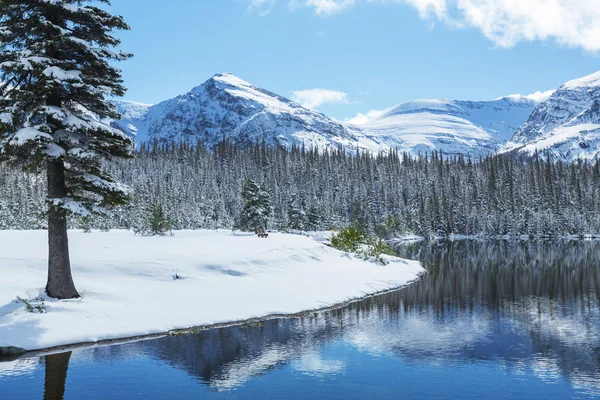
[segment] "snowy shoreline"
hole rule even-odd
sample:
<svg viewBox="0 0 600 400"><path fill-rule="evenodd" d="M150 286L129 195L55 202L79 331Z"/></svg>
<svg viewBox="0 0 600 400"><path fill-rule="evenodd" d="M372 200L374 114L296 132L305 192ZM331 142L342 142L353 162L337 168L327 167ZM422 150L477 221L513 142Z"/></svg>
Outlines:
<svg viewBox="0 0 600 400"><path fill-rule="evenodd" d="M559 236L543 235L539 236L517 235L513 236L509 235L475 235L453 234L445 236L436 236L429 238L413 234L409 234L388 239L388 242L392 244L403 244L420 242L453 241L469 240L486 241L493 241L497 240L508 241L537 241L560 240L577 241L581 240L585 241L600 240L600 234L570 235L557 235Z"/></svg>
<svg viewBox="0 0 600 400"><path fill-rule="evenodd" d="M269 239L261 240L252 235L234 235L229 231L177 231L174 237L138 237L127 231L86 234L74 231L70 233L74 280L83 297L76 300L61 301L47 300L45 314L27 313L22 304L14 302L17 296L32 298L42 294L46 276L46 231L0 231L0 266L3 289L0 294L0 347L12 346L32 351L41 351L74 346L86 346L117 341L139 340L148 337L158 337L166 334L248 323L274 318L292 317L315 311L341 307L364 298L398 289L416 280L424 271L419 262L390 257L387 266L364 261L326 246L319 242L317 237L282 234L273 234ZM175 274L185 279L174 279Z"/></svg>

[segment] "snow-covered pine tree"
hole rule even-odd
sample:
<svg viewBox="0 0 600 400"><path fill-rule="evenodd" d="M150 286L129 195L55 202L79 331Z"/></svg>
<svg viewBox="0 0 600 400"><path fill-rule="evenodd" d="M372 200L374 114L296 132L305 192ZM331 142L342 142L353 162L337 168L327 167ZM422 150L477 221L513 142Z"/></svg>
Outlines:
<svg viewBox="0 0 600 400"><path fill-rule="evenodd" d="M48 279L46 289L48 296L61 299L79 297L71 275L67 230L67 213L71 212L86 215L91 212L101 212L104 208L125 203L127 199L127 189L117 182L103 169L102 160L132 156L132 142L124 133L109 126L101 121L118 118L117 110L105 100L105 96L122 96L125 92L119 70L110 65L110 61L122 61L132 56L113 49L121 43L111 33L117 29L130 29L121 17L114 16L84 0L0 0L0 80L4 82L0 86L0 158L19 164L29 170L46 170L47 178L49 252ZM100 3L109 4L108 0L95 0Z"/></svg>
<svg viewBox="0 0 600 400"><path fill-rule="evenodd" d="M251 179L248 179L244 182L241 195L244 202L239 221L239 228L246 230L254 230L257 234L260 228L266 229L269 215L270 217L271 211L270 196L263 188Z"/></svg>
<svg viewBox="0 0 600 400"><path fill-rule="evenodd" d="M307 222L306 213L302 208L298 207L292 202L288 207L287 213L288 221L288 228L295 230L304 230Z"/></svg>
<svg viewBox="0 0 600 400"><path fill-rule="evenodd" d="M306 229L310 231L315 231L319 229L321 225L322 221L322 216L319 209L313 204L309 209L306 215Z"/></svg>

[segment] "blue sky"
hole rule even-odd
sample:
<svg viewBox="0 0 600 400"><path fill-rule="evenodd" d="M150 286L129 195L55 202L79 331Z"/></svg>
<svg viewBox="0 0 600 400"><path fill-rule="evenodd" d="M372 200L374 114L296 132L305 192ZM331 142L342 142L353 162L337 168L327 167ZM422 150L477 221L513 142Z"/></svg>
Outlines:
<svg viewBox="0 0 600 400"><path fill-rule="evenodd" d="M331 116L342 120L370 110L386 108L411 99L434 98L485 100L516 93L527 94L556 88L566 81L600 70L600 30L600 12L594 0L464 0L459 8L454 0L174 0L167 2L155 0L113 0L112 12L124 16L133 30L121 34L123 50L134 53L135 57L121 65L129 91L125 99L149 103L155 103L186 92L218 72L230 72L250 82L287 97L296 97ZM318 88L328 91L296 93ZM522 9L513 4L527 3Z"/></svg>

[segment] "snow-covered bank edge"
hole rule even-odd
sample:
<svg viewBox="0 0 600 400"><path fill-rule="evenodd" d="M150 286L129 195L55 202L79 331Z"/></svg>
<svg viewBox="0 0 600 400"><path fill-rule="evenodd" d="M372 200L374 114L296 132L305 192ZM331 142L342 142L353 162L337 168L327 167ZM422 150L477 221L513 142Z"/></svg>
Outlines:
<svg viewBox="0 0 600 400"><path fill-rule="evenodd" d="M121 338L101 340L94 342L84 342L46 348L45 349L29 350L22 349L21 353L12 357L8 356L4 357L0 357L0 363L14 361L22 359L42 357L47 355L58 354L68 351L83 350L92 348L113 346L126 344L149 340L153 340L171 336L194 334L205 331L216 329L221 329L241 326L261 324L268 321L275 320L301 318L316 314L325 313L338 310L363 301L380 296L399 291L420 280L427 271L423 271L413 280L399 287L384 290L345 301L341 303L321 308L301 311L296 313L286 314L274 314L256 318L207 325L195 326L183 329L175 329L164 332Z"/></svg>
<svg viewBox="0 0 600 400"><path fill-rule="evenodd" d="M419 262L392 257L388 265L367 262L352 254L344 253L323 244L326 234L319 238L274 233L269 239L259 239L255 236L221 231L180 231L173 237L139 237L125 231L86 234L74 231L70 233L74 276L77 287L83 295L82 299L59 301L49 299L42 314L28 313L23 305L14 301L17 296L31 299L43 294L46 272L46 233L42 231L0 231L0 271L3 277L5 290L0 292L0 346L12 346L40 352L157 337L185 332L258 322L275 318L289 318L341 307L366 298L402 288L418 279L425 271Z"/></svg>
<svg viewBox="0 0 600 400"><path fill-rule="evenodd" d="M445 236L436 236L427 238L423 236L411 234L392 238L387 241L391 244L407 244L421 242L452 241L470 240L485 241L492 241L496 240L509 241L545 241L552 240L587 241L600 240L600 234L572 235L561 235L557 236L545 235L538 235L532 237L528 235L517 235L513 236L509 235L471 235L453 234Z"/></svg>

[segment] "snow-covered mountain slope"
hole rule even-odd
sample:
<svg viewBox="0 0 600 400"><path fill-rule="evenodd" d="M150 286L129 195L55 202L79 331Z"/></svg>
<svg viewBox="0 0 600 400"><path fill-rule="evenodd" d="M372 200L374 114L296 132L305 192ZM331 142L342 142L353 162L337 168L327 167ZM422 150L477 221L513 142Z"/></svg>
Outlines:
<svg viewBox="0 0 600 400"><path fill-rule="evenodd" d="M382 115L361 125L357 129L372 140L412 153L437 150L449 154L462 154L483 155L495 153L527 119L536 106L535 101L522 97L508 97L490 101L479 101L424 100L412 101L401 104L389 110Z"/></svg>
<svg viewBox="0 0 600 400"><path fill-rule="evenodd" d="M138 127L142 125L152 105L122 100L114 100L113 102L117 107L118 112L122 115L121 119L111 123L114 127L119 129L134 138L138 132Z"/></svg>
<svg viewBox="0 0 600 400"><path fill-rule="evenodd" d="M188 93L152 106L136 103L120 101L115 101L124 119L112 123L137 139L136 143L147 141L185 141L193 143L200 141L211 147L225 138L242 144L264 140L268 143L289 147L294 143L322 149L341 145L349 149L361 148L373 151L384 151L394 148L414 154L437 150L449 154L463 154L482 155L494 153L526 120L535 107L535 102L526 98L514 97L482 102L434 100L415 101L402 104L389 110L383 115L360 126L340 122L330 118L321 113L305 108L290 100L253 85L230 74L218 74Z"/></svg>
<svg viewBox="0 0 600 400"><path fill-rule="evenodd" d="M600 153L600 72L585 77L570 81L561 86L549 99L538 106L527 121L501 150L501 152L520 151L531 154L537 151L548 152L556 158L568 161L579 159L596 159Z"/></svg>
<svg viewBox="0 0 600 400"><path fill-rule="evenodd" d="M118 104L126 114L124 119L115 123L127 127L127 132L135 136L137 143L156 140L195 142L200 141L210 147L226 138L242 144L264 140L268 143L289 147L294 143L322 148L337 144L354 145L360 138L355 137L346 127L318 112L307 109L287 99L250 84L230 74L218 74L188 93L160 103L147 109L122 103Z"/></svg>

